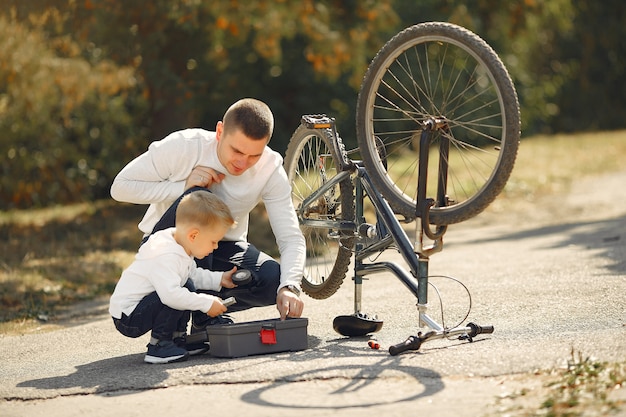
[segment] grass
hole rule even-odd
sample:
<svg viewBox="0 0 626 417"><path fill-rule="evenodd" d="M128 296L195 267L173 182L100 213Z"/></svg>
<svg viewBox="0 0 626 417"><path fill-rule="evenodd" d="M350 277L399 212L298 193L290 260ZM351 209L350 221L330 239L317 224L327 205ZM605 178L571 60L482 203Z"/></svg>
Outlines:
<svg viewBox="0 0 626 417"><path fill-rule="evenodd" d="M620 393L626 383L626 362L611 363L598 361L572 349L570 357L565 367L535 372L533 379L543 380L542 389L534 393L532 389L524 388L499 400L507 405L499 408L498 415L504 415L510 417L522 417L533 416L556 417L599 416L619 415L626 403L624 395Z"/></svg>
<svg viewBox="0 0 626 417"><path fill-rule="evenodd" d="M129 262L132 255L131 251L137 247L139 235L135 225L141 212L135 207L119 205L104 201L38 210L3 213L0 217L0 237L3 255L0 267L0 300L3 307L0 313L0 320L5 321L43 317L53 314L56 307L110 293L123 266Z"/></svg>
<svg viewBox="0 0 626 417"><path fill-rule="evenodd" d="M573 182L588 176L593 176L625 169L622 162L626 156L626 130L617 131L571 134L543 135L524 138L521 142L512 174L500 196L487 208L487 212L504 212L513 210L522 211L536 210L534 203L547 196L557 195L568 191ZM477 174L478 163L466 154L469 159L460 164L467 163L471 166L471 172L466 169L455 170L451 167L455 176L451 181L452 188L448 189L452 197L467 198L465 192L483 184L465 174ZM413 172L416 162L415 152L404 152L402 158L388 163L397 178L404 172ZM415 179L408 175L396 183L400 189L413 190ZM433 191L437 179L435 175L429 175L429 191ZM437 162L437 158L434 152L429 160ZM366 201L367 212L373 211ZM455 196L456 190L461 195ZM477 175L479 179L485 176Z"/></svg>
<svg viewBox="0 0 626 417"><path fill-rule="evenodd" d="M145 210L145 206L122 204L109 200L52 208L0 213L0 250L3 254L0 263L0 332L11 328L10 322L45 321L53 319L58 308L82 301L110 295L123 269L131 263L140 242L141 232L136 227ZM250 235L259 237L271 237L271 231L264 218L263 211L252 216L251 229L256 231ZM266 241L255 242L258 246L272 255L276 254L275 244L270 238Z"/></svg>
<svg viewBox="0 0 626 417"><path fill-rule="evenodd" d="M522 141L513 173L504 190L505 196L511 199L531 199L550 194L567 191L572 181L585 177L623 170L623 158L626 154L626 131L587 133L572 135L538 136L526 139Z"/></svg>
<svg viewBox="0 0 626 417"><path fill-rule="evenodd" d="M541 407L546 416L574 416L583 415L585 410L592 408L606 414L617 411L624 404L624 400L613 400L610 396L611 391L621 389L626 381L626 362L612 364L604 362L599 362L589 357L584 357L582 353L572 351L570 359L565 369L557 371L557 378L547 385L550 389L549 394L546 399L542 402Z"/></svg>
<svg viewBox="0 0 626 417"><path fill-rule="evenodd" d="M0 251L3 255L0 261L0 322L53 317L57 307L110 294L122 270L131 262L139 243L140 235L137 226L146 206L120 204L112 201L94 202L36 210L0 212ZM619 165L626 155L626 131L568 135L540 136L523 139L512 176L503 193L503 197L492 204L495 210L512 209L522 201L531 201L546 195L565 192L573 181L582 177L624 169ZM259 208L251 217L251 240L260 248L276 257L277 250L263 210Z"/></svg>

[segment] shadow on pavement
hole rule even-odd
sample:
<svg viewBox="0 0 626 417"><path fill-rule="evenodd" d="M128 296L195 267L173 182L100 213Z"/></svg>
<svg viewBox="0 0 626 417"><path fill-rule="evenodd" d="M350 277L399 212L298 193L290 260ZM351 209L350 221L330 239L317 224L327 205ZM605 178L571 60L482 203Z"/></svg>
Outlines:
<svg viewBox="0 0 626 417"><path fill-rule="evenodd" d="M261 406L291 408L336 409L375 406L413 401L420 398L431 396L445 388L440 374L432 370L408 364L403 360L402 355L392 358L386 350L365 350L354 345L354 338L337 338L323 343L315 337L309 336L309 349L303 351L238 358L216 358L206 355L191 358L185 362L162 365L148 365L143 362L143 354L133 354L105 359L77 366L72 374L30 380L19 383L17 387L41 390L35 398L47 398L59 395L83 394L110 395L120 396L167 386L168 378L178 371L198 366L194 385L236 384L241 386L241 401ZM298 383L307 383L305 390L294 390ZM295 398L288 394L294 392L303 397ZM314 394L308 388L317 390Z"/></svg>
<svg viewBox="0 0 626 417"><path fill-rule="evenodd" d="M169 377L168 371L174 368L181 368L187 366L193 366L194 362L184 362L172 364L165 366L155 366L144 363L143 358L144 354L134 354L110 358L82 365L76 366L76 371L71 375L57 376L31 380L19 383L16 387L29 387L41 390L60 390L64 393L91 393L100 394L114 391L118 392L126 390L140 390L157 387Z"/></svg>
<svg viewBox="0 0 626 417"><path fill-rule="evenodd" d="M405 364L401 356L391 357L386 350L365 350L355 347L354 340L362 338L340 338L328 340L326 344L320 345L309 336L309 349L283 357L270 355L264 356L261 362L255 362L253 366L258 369L265 369L270 373L264 378L257 376L258 381L238 381L242 383L258 382L262 385L242 394L240 400L250 404L275 408L306 409L327 409L338 410L359 407L368 407L414 401L421 398L431 396L445 388L440 374L430 369ZM240 370L250 366L249 361L242 361L227 370L212 370L202 376L208 380L221 380L228 373L238 374ZM276 376L271 369L296 369L299 371ZM295 388L300 383L314 392Z"/></svg>
<svg viewBox="0 0 626 417"><path fill-rule="evenodd" d="M252 404L276 408L311 409L321 409L338 410L359 407L370 407L414 401L421 398L431 396L444 389L444 384L439 374L424 368L401 365L398 359L386 358L375 363L366 365L338 365L291 374L280 380L274 381L268 385L249 391L241 396L241 401ZM323 381L323 384L310 384L317 391L308 398L294 398L288 385L289 383Z"/></svg>
<svg viewBox="0 0 626 417"><path fill-rule="evenodd" d="M622 273L626 271L626 225L626 215L616 218L599 221L560 224L505 234L492 238L478 239L473 242L478 245L482 242L505 241L512 241L556 234L567 237L561 241L550 248L564 247L573 245L585 250L599 250L597 256L609 259L613 263L607 265L607 269L616 273Z"/></svg>

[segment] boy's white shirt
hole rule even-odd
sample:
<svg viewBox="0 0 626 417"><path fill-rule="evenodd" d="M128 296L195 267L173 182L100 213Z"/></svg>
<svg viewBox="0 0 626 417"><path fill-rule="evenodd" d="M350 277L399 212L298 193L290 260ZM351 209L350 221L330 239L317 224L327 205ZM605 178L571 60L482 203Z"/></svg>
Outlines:
<svg viewBox="0 0 626 417"><path fill-rule="evenodd" d="M208 294L191 292L184 286L188 279L192 280L197 289L212 290L217 291L221 290L221 279L223 272L219 271L211 271L197 267L194 258L186 253L183 247L176 242L174 238L175 227L155 232L140 248L132 264L124 270L110 299L109 312L113 318L121 318L122 314L130 315L142 299L149 294L156 291L162 303L176 310L208 311L216 297Z"/></svg>
<svg viewBox="0 0 626 417"><path fill-rule="evenodd" d="M281 257L281 282L279 289L287 285L299 285L303 275L306 253L305 241L300 229L291 198L291 188L279 154L267 146L257 163L239 176L230 176L217 157L217 141L213 132L202 129L187 129L172 133L162 140L153 142L145 153L132 160L116 177L111 188L111 196L118 201L150 205L139 225L140 230L148 235L162 215L183 192L187 178L195 166L209 167L226 175L221 183L212 185L209 189L226 203L237 223L236 227L228 231L223 240L247 241L249 213L260 201L264 202Z"/></svg>

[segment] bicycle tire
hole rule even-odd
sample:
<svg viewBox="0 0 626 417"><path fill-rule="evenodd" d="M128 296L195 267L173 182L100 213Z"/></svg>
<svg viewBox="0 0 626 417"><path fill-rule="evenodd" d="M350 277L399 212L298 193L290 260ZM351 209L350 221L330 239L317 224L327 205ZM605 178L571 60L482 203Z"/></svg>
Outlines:
<svg viewBox="0 0 626 417"><path fill-rule="evenodd" d="M354 220L354 188L349 176L320 198L314 206L298 215L302 230L307 242L307 263L302 282L302 290L314 299L325 299L334 294L342 284L350 264L354 242L354 234L326 227L314 227L303 225L302 221L307 219L342 220ZM292 189L292 199L297 211L303 200L316 190L328 179L337 174L337 158L331 145L332 135L329 130L311 129L301 125L293 134L288 144L285 156L284 164Z"/></svg>
<svg viewBox="0 0 626 417"><path fill-rule="evenodd" d="M418 161L417 152L410 154L418 148L423 122L429 118L446 118L450 133L435 132L431 144L436 144L444 133L450 139L449 172L446 184L450 202L430 208L429 218L430 224L443 225L461 222L481 213L504 188L511 174L518 150L520 134L520 113L517 95L509 74L499 57L487 43L471 31L453 24L440 22L428 22L412 26L397 34L382 47L370 64L363 80L357 101L356 124L358 142L363 162L376 188L387 200L395 213L412 221L416 216L417 172ZM429 163L427 197L436 194L437 164ZM382 161L376 148L377 138L384 143L388 167ZM438 159L438 153L430 153L429 160Z"/></svg>

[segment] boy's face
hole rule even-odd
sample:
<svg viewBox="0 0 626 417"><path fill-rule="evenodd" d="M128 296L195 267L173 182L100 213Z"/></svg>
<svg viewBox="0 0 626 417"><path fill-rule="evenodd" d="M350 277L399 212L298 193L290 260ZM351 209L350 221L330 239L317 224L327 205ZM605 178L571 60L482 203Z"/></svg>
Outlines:
<svg viewBox="0 0 626 417"><path fill-rule="evenodd" d="M218 122L216 130L216 137L218 141L217 149L218 159L231 175L238 176L242 174L248 169L258 162L269 140L258 140L252 139L243 134L240 130L236 130L227 134L223 134L223 122Z"/></svg>
<svg viewBox="0 0 626 417"><path fill-rule="evenodd" d="M201 259L207 256L215 250L218 246L219 241L221 240L229 229L229 227L221 225L213 226L196 229L189 235L191 255L198 259Z"/></svg>

